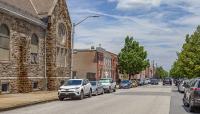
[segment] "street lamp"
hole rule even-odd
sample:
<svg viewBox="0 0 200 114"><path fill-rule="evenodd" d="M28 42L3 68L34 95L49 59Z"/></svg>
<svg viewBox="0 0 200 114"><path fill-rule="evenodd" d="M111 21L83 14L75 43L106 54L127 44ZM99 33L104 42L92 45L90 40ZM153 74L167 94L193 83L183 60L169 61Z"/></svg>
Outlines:
<svg viewBox="0 0 200 114"><path fill-rule="evenodd" d="M73 57L74 45L74 41L75 31L75 27L80 24L86 20L90 18L97 18L101 16L98 15L90 15L92 16L88 16L76 23L73 23L72 27L73 25L72 31L73 29L72 34L72 47L71 52L72 56L71 61L71 80L73 77L73 70L72 72L73 64Z"/></svg>

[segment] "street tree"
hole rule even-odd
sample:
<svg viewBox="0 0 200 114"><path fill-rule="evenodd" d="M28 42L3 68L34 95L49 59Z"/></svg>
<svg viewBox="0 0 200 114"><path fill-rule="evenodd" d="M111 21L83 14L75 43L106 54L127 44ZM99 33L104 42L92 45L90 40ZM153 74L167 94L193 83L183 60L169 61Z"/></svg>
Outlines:
<svg viewBox="0 0 200 114"><path fill-rule="evenodd" d="M170 72L175 77L185 77L190 78L199 77L200 75L200 26L198 26L196 31L191 35L186 35L185 43L183 44L181 52L177 54L178 56L178 58L174 63Z"/></svg>
<svg viewBox="0 0 200 114"><path fill-rule="evenodd" d="M161 65L160 67L158 67L156 68L155 77L157 78L164 79L162 78L168 77L168 72L165 70L164 69Z"/></svg>
<svg viewBox="0 0 200 114"><path fill-rule="evenodd" d="M127 36L125 39L125 44L123 48L122 48L120 53L119 54L119 64L120 70L121 72L129 75L129 80L131 77L131 75L133 75L137 74L145 69L149 66L149 62L147 58L147 51L144 50L144 47L139 44L140 43L136 41L131 37Z"/></svg>

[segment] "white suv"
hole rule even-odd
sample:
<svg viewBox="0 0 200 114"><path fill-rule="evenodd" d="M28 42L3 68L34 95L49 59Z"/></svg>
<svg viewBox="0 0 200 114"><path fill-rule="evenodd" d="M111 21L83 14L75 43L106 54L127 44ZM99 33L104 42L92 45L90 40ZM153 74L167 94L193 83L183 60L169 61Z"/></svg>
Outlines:
<svg viewBox="0 0 200 114"><path fill-rule="evenodd" d="M60 87L58 91L58 97L60 101L62 101L66 98L79 98L81 100L87 95L89 97L93 96L92 95L92 87L90 83L87 79L71 79L67 81L63 84L64 85Z"/></svg>

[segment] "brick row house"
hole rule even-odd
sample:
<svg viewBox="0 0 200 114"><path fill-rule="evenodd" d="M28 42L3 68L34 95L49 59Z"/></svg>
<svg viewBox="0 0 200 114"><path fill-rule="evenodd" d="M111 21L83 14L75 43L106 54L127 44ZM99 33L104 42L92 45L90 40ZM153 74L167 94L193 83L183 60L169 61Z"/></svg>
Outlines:
<svg viewBox="0 0 200 114"><path fill-rule="evenodd" d="M0 93L21 93L42 90L56 90L64 80L70 78L71 72L71 34L72 26L68 11L67 5L65 0L0 0Z"/></svg>
<svg viewBox="0 0 200 114"><path fill-rule="evenodd" d="M73 74L74 78L86 78L90 80L98 80L102 78L113 78L114 80L118 79L118 58L116 54L109 52L104 49L100 47L95 48L97 49L91 48L93 49L78 49L74 50L73 59L74 59L73 66Z"/></svg>
<svg viewBox="0 0 200 114"><path fill-rule="evenodd" d="M148 67L144 70L138 74L137 74L131 78L135 79L142 79L149 78L153 78L155 74L155 69L153 65L150 65L150 67Z"/></svg>

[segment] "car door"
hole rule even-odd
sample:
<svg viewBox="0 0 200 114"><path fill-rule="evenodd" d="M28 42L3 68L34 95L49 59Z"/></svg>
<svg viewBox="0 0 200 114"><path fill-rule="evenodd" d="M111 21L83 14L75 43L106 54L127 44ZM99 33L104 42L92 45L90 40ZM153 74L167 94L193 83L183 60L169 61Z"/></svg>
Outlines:
<svg viewBox="0 0 200 114"><path fill-rule="evenodd" d="M96 82L97 92L98 93L100 93L100 87L99 82Z"/></svg>
<svg viewBox="0 0 200 114"><path fill-rule="evenodd" d="M192 80L189 85L188 90L187 88L187 92L186 95L188 102L192 94L193 90L192 89L195 85L196 84L196 80Z"/></svg>
<svg viewBox="0 0 200 114"><path fill-rule="evenodd" d="M114 89L115 87L113 79L111 79L111 88Z"/></svg>
<svg viewBox="0 0 200 114"><path fill-rule="evenodd" d="M84 94L87 94L87 84L86 80L83 80L83 86Z"/></svg>
<svg viewBox="0 0 200 114"><path fill-rule="evenodd" d="M189 91L191 83L191 80L190 83L189 81L187 85L185 85L185 97L188 102L189 96Z"/></svg>
<svg viewBox="0 0 200 114"><path fill-rule="evenodd" d="M103 86L99 81L98 84L101 94L103 91Z"/></svg>
<svg viewBox="0 0 200 114"><path fill-rule="evenodd" d="M86 85L87 93L91 92L90 91L90 85L89 80L86 79Z"/></svg>

